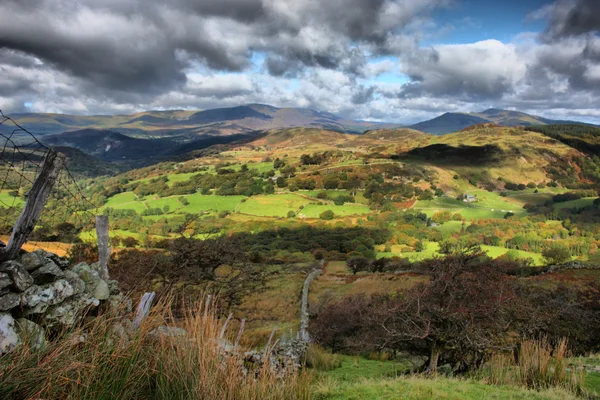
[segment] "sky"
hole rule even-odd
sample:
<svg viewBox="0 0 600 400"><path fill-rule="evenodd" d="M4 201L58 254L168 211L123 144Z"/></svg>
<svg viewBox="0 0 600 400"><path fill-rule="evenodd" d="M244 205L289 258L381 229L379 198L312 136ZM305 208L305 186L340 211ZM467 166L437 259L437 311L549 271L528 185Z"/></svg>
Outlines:
<svg viewBox="0 0 600 400"><path fill-rule="evenodd" d="M476 112L491 108L513 109L547 117L600 123L600 0L263 0L0 0L0 109L6 113L41 112L80 114L123 114L147 110L204 109L259 103L282 107L306 107L329 112L353 119L407 123L425 120L447 112Z"/></svg>

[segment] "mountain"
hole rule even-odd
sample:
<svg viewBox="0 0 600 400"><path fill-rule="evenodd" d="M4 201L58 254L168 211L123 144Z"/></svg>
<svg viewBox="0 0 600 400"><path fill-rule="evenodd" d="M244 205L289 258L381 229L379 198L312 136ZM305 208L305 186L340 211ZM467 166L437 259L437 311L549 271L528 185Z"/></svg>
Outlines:
<svg viewBox="0 0 600 400"><path fill-rule="evenodd" d="M410 128L427 133L439 135L458 131L470 126L489 122L488 120L481 117L468 114L458 113L447 113L430 120L421 122L410 126Z"/></svg>
<svg viewBox="0 0 600 400"><path fill-rule="evenodd" d="M144 139L131 137L111 130L90 129L65 132L60 134L43 136L41 140L46 146L67 149L66 153L78 160L77 164L88 164L93 167L83 175L94 176L100 174L104 171L109 173L114 171L135 168L153 164L214 145L225 144L245 139L250 140L257 136L257 133L216 136L207 135L198 137L193 140L182 142L170 138ZM84 154L90 159L85 160Z"/></svg>
<svg viewBox="0 0 600 400"><path fill-rule="evenodd" d="M545 125L568 124L584 124L576 121L554 120L532 115L517 111L497 109L492 108L478 113L446 113L436 118L418 123L409 127L427 133L438 135L446 134L459 131L468 127L479 124L492 123L501 126L534 126Z"/></svg>
<svg viewBox="0 0 600 400"><path fill-rule="evenodd" d="M367 130L382 127L398 127L398 124L384 124L346 119L333 114L304 108L281 108L260 104L248 104L239 106L198 111L188 110L150 111L127 115L100 115L84 116L43 113L27 113L10 115L16 122L37 136L54 135L69 131L78 131L82 129L108 130L132 137L157 139L167 137L183 142L196 140L198 136L210 135L221 136L243 134L258 130L265 130L295 127L308 127L326 129L346 133L362 133ZM7 133L11 126L0 125L0 133Z"/></svg>

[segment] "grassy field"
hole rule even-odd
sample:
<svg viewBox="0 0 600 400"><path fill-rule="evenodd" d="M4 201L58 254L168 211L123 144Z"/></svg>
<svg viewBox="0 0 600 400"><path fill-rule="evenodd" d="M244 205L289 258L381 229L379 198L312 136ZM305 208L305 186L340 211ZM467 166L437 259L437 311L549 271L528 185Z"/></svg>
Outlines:
<svg viewBox="0 0 600 400"><path fill-rule="evenodd" d="M242 213L260 216L282 217L286 217L289 211L298 212L301 206L306 206L312 201L297 194L288 193L286 194L268 195L252 196L239 206L238 211Z"/></svg>
<svg viewBox="0 0 600 400"><path fill-rule="evenodd" d="M330 400L356 400L360 399L379 400L425 400L434 399L457 400L476 400L485 399L508 400L576 400L576 396L564 391L556 389L538 391L509 386L496 386L488 385L482 382L454 379L439 377L432 379L416 376L402 377L395 379L363 379L357 378L351 381L340 381L326 376L315 388L315 399Z"/></svg>
<svg viewBox="0 0 600 400"><path fill-rule="evenodd" d="M435 242L424 242L424 250L421 252L378 252L376 257L380 258L397 256L408 259L412 261L418 261L432 258L436 256L442 256L439 252L439 244ZM485 245L481 245L482 250L486 252L491 258L496 258L505 254L510 250L503 247ZM540 254L518 250L514 250L520 258L532 258L535 265L543 265L543 258ZM451 226L456 227L456 223Z"/></svg>
<svg viewBox="0 0 600 400"><path fill-rule="evenodd" d="M593 201L597 198L595 197L590 197L586 198L582 198L582 199L556 203L553 206L554 209L578 208L588 207L592 206Z"/></svg>
<svg viewBox="0 0 600 400"><path fill-rule="evenodd" d="M464 226L465 230L471 224L470 222L462 221L449 221L435 228L444 234L446 236L451 234L460 232L463 228Z"/></svg>
<svg viewBox="0 0 600 400"><path fill-rule="evenodd" d="M147 198L143 201L137 200L137 196L131 192L125 192L113 196L107 201L106 208L135 210L139 214L149 208L162 208L168 205L170 213L196 213L212 211L233 211L241 202L246 196L224 196L195 194L182 196L174 196L162 198ZM184 197L190 204L184 206L178 198Z"/></svg>
<svg viewBox="0 0 600 400"><path fill-rule="evenodd" d="M368 206L361 204L349 203L339 206L332 204L323 204L325 205L311 204L307 205L299 214L303 215L308 218L319 218L320 214L325 211L329 210L333 211L336 217L342 217L354 215L363 215L373 213L373 210L370 210Z"/></svg>
<svg viewBox="0 0 600 400"><path fill-rule="evenodd" d="M5 191L0 191L0 207L18 207L23 206L24 202L21 197L14 197L9 195L8 192L10 191L3 190Z"/></svg>
<svg viewBox="0 0 600 400"><path fill-rule="evenodd" d="M511 203L505 200L497 193L492 193L481 190L474 190L468 193L477 197L478 201L470 204L448 197L437 198L433 200L425 201L419 200L412 209L424 212L430 217L437 212L442 211L449 211L452 213L457 213L467 220L473 220L495 218L503 218L506 213L510 211L517 215L526 215L526 212L517 204Z"/></svg>

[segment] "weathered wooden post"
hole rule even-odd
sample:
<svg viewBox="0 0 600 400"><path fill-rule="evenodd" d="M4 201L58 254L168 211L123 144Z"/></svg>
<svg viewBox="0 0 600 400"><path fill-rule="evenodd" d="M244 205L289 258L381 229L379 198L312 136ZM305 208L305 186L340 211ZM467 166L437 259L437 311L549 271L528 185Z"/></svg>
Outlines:
<svg viewBox="0 0 600 400"><path fill-rule="evenodd" d="M30 191L27 196L24 208L14 227L6 248L0 248L0 261L8 260L15 258L23 245L25 243L37 224L50 194L55 184L59 174L65 163L66 156L51 148L46 155L41 170L36 178Z"/></svg>
<svg viewBox="0 0 600 400"><path fill-rule="evenodd" d="M96 228L98 248L99 258L99 266L101 273L101 277L104 281L109 279L108 266L108 262L110 258L110 254L109 235L108 216L100 215L95 217L96 223Z"/></svg>

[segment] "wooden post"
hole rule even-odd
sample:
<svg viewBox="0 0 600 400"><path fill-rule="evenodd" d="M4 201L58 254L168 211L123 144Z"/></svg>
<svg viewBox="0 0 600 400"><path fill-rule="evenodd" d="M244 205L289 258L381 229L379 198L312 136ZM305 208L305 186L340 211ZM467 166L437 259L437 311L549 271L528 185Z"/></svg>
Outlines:
<svg viewBox="0 0 600 400"><path fill-rule="evenodd" d="M136 311L136 315L133 324L133 329L136 330L140 326L142 322L149 313L153 300L155 296L155 292L146 292L142 297Z"/></svg>
<svg viewBox="0 0 600 400"><path fill-rule="evenodd" d="M27 196L24 208L14 227L8 243L5 248L0 248L0 261L12 259L17 256L22 246L26 241L38 222L45 205L58 177L60 171L64 165L66 157L62 154L51 148L46 155L41 170L36 178L30 191Z"/></svg>
<svg viewBox="0 0 600 400"><path fill-rule="evenodd" d="M243 333L246 320L244 319L242 319L240 325L239 331L234 345L235 349L237 349Z"/></svg>
<svg viewBox="0 0 600 400"><path fill-rule="evenodd" d="M99 259L99 266L101 273L101 277L104 281L109 279L108 266L108 262L110 258L110 253L111 251L109 243L108 224L108 216L100 215L95 217Z"/></svg>

